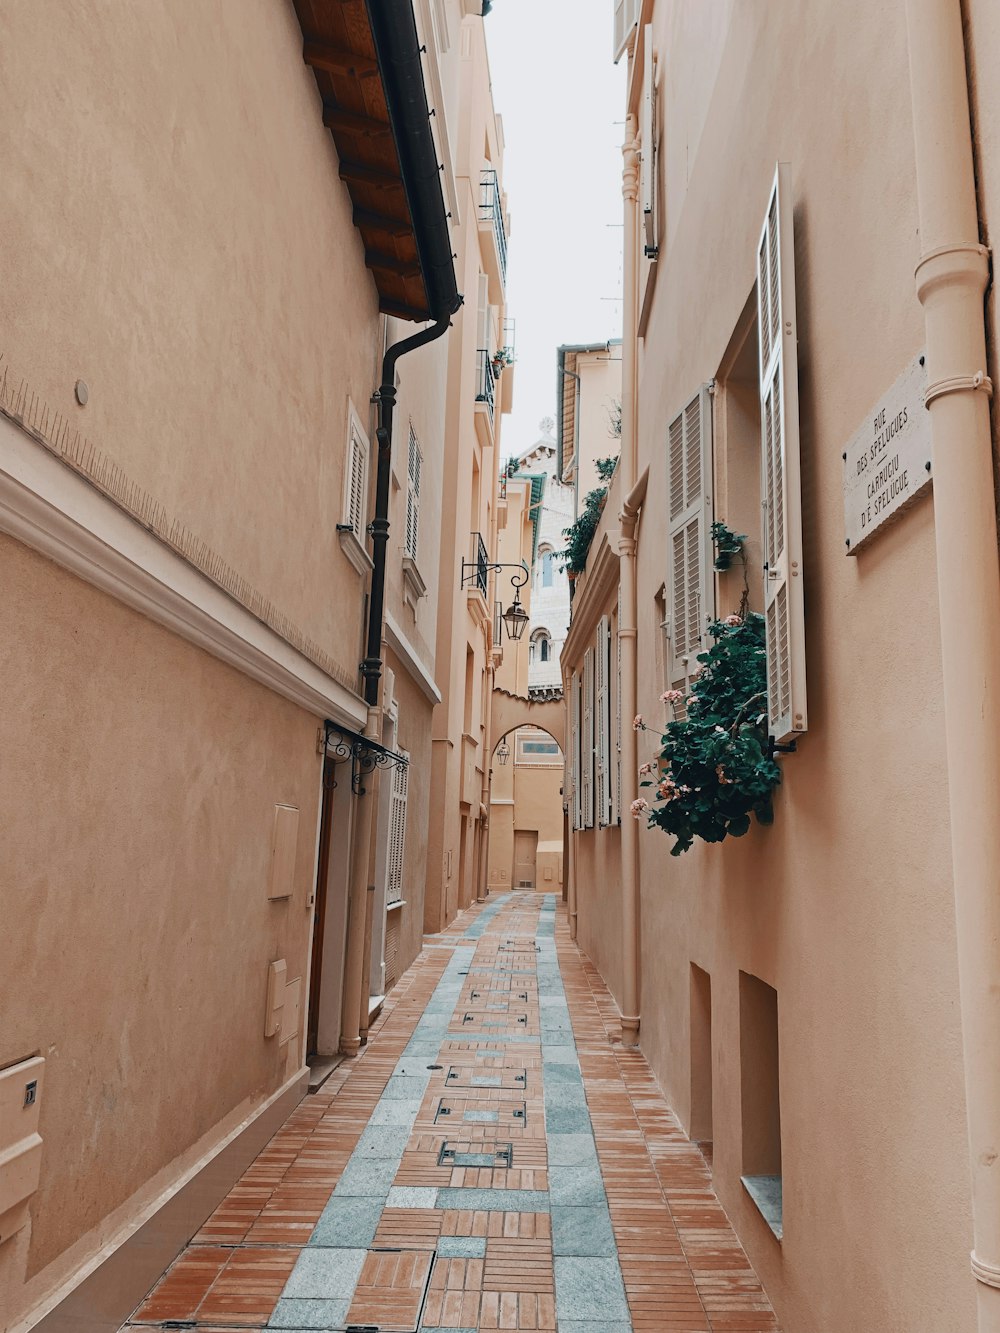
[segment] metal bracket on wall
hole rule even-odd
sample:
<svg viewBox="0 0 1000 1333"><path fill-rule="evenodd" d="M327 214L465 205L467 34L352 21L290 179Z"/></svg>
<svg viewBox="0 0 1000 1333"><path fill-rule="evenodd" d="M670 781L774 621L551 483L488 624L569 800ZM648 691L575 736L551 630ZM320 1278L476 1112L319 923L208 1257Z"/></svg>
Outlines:
<svg viewBox="0 0 1000 1333"><path fill-rule="evenodd" d="M363 778L378 768L408 768L409 761L406 757L381 745L373 740L342 728L327 720L324 725L326 742L325 753L334 765L351 762L351 789L357 795L366 795Z"/></svg>

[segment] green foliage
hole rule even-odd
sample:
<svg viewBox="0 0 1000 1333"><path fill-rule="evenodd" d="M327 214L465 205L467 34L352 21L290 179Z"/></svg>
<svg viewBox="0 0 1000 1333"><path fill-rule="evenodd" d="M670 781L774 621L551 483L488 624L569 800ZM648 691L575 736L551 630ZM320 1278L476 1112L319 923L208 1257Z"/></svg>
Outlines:
<svg viewBox="0 0 1000 1333"><path fill-rule="evenodd" d="M744 545L747 539L746 534L736 534L724 522L716 521L711 524L711 533L716 553L714 563L715 570L722 572L729 569L734 555L743 555Z"/></svg>
<svg viewBox="0 0 1000 1333"><path fill-rule="evenodd" d="M763 617L755 612L715 622L710 628L715 644L698 658L702 666L686 697L677 690L663 696L678 711L682 701L685 706L684 716L667 724L656 770L639 785L655 788L655 804L648 810L649 826L656 826L677 838L670 854L677 856L692 847L695 837L714 844L729 836L741 837L749 830L752 814L761 825L773 822L772 794L782 775L769 750L766 710L766 655ZM641 801L632 809L637 818L646 812Z"/></svg>
<svg viewBox="0 0 1000 1333"><path fill-rule="evenodd" d="M563 530L563 534L567 539L567 547L559 554L562 559L564 568L571 574L582 573L585 568L590 547L602 514L607 495L607 486L596 488L587 494L580 516L570 526Z"/></svg>
<svg viewBox="0 0 1000 1333"><path fill-rule="evenodd" d="M609 426L609 433L612 438L620 439L622 434L622 404L620 400L613 400L610 409L608 410Z"/></svg>
<svg viewBox="0 0 1000 1333"><path fill-rule="evenodd" d="M610 481L616 469L618 462L618 455L610 457L596 460L595 465L599 478L603 481Z"/></svg>

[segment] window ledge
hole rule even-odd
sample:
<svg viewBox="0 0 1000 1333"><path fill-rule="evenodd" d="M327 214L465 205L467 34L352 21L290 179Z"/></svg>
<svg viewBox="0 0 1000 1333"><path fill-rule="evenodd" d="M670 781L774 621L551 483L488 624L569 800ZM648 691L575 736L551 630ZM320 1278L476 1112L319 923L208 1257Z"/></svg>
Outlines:
<svg viewBox="0 0 1000 1333"><path fill-rule="evenodd" d="M374 568L374 563L352 529L342 530L338 529L338 535L342 549L350 562L359 574L363 575Z"/></svg>
<svg viewBox="0 0 1000 1333"><path fill-rule="evenodd" d="M402 559L402 571L404 590L404 600L415 609L418 602L426 595L427 589L413 557L405 552Z"/></svg>
<svg viewBox="0 0 1000 1333"><path fill-rule="evenodd" d="M741 1176L742 1184L769 1227L779 1241L783 1240L782 1206L782 1177L778 1175L767 1175L763 1176Z"/></svg>
<svg viewBox="0 0 1000 1333"><path fill-rule="evenodd" d="M406 900L401 899L394 902L387 903L386 908L386 912L388 913L401 908L406 905Z"/></svg>

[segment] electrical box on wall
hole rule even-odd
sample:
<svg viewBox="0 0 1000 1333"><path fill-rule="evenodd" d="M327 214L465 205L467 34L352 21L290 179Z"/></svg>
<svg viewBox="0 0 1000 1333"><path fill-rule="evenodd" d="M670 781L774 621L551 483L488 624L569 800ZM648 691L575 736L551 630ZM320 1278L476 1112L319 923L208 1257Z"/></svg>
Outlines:
<svg viewBox="0 0 1000 1333"><path fill-rule="evenodd" d="M275 806L272 840L271 870L268 894L269 899L280 899L290 897L293 892L299 817L298 808L280 804Z"/></svg>
<svg viewBox="0 0 1000 1333"><path fill-rule="evenodd" d="M281 1030L285 1001L287 966L285 960L278 960L268 964L266 1011L264 1035L271 1038Z"/></svg>
<svg viewBox="0 0 1000 1333"><path fill-rule="evenodd" d="M29 1217L29 1201L39 1184L42 1143L38 1130L44 1067L44 1058L34 1057L0 1071L0 1245L24 1227Z"/></svg>
<svg viewBox="0 0 1000 1333"><path fill-rule="evenodd" d="M301 978L297 978L285 986L283 1007L281 1019L280 1044L284 1045L298 1034L302 983Z"/></svg>

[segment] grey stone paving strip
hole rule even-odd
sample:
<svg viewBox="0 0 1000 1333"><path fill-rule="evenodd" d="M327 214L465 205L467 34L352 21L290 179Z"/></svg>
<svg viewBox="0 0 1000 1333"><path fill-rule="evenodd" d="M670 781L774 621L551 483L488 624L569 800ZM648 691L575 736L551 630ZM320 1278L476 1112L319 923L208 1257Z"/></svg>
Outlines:
<svg viewBox="0 0 1000 1333"><path fill-rule="evenodd" d="M504 895L484 908L464 933L426 1007L308 1243L289 1278L268 1327L291 1333L343 1329L364 1261L385 1207L551 1213L559 1333L624 1333L632 1328L555 945L555 895L545 895L539 917L535 956L527 967L510 955L527 952L524 946L501 947L495 968L472 967L475 943L511 896ZM419 1063L438 1059L445 1040L485 1045L476 1058L504 1057L512 1044L540 1045L543 1065L543 1090L549 1166L549 1191L463 1187L429 1188L392 1185L431 1076ZM496 1031L478 1037L448 1032L467 976L488 979L511 973L536 977L542 1035ZM486 1247L481 1237L442 1237L437 1244L442 1257L481 1257ZM497 1120L498 1112L472 1112L465 1119ZM470 1076L470 1084L485 1086L493 1077ZM453 1328L447 1333L476 1333Z"/></svg>

